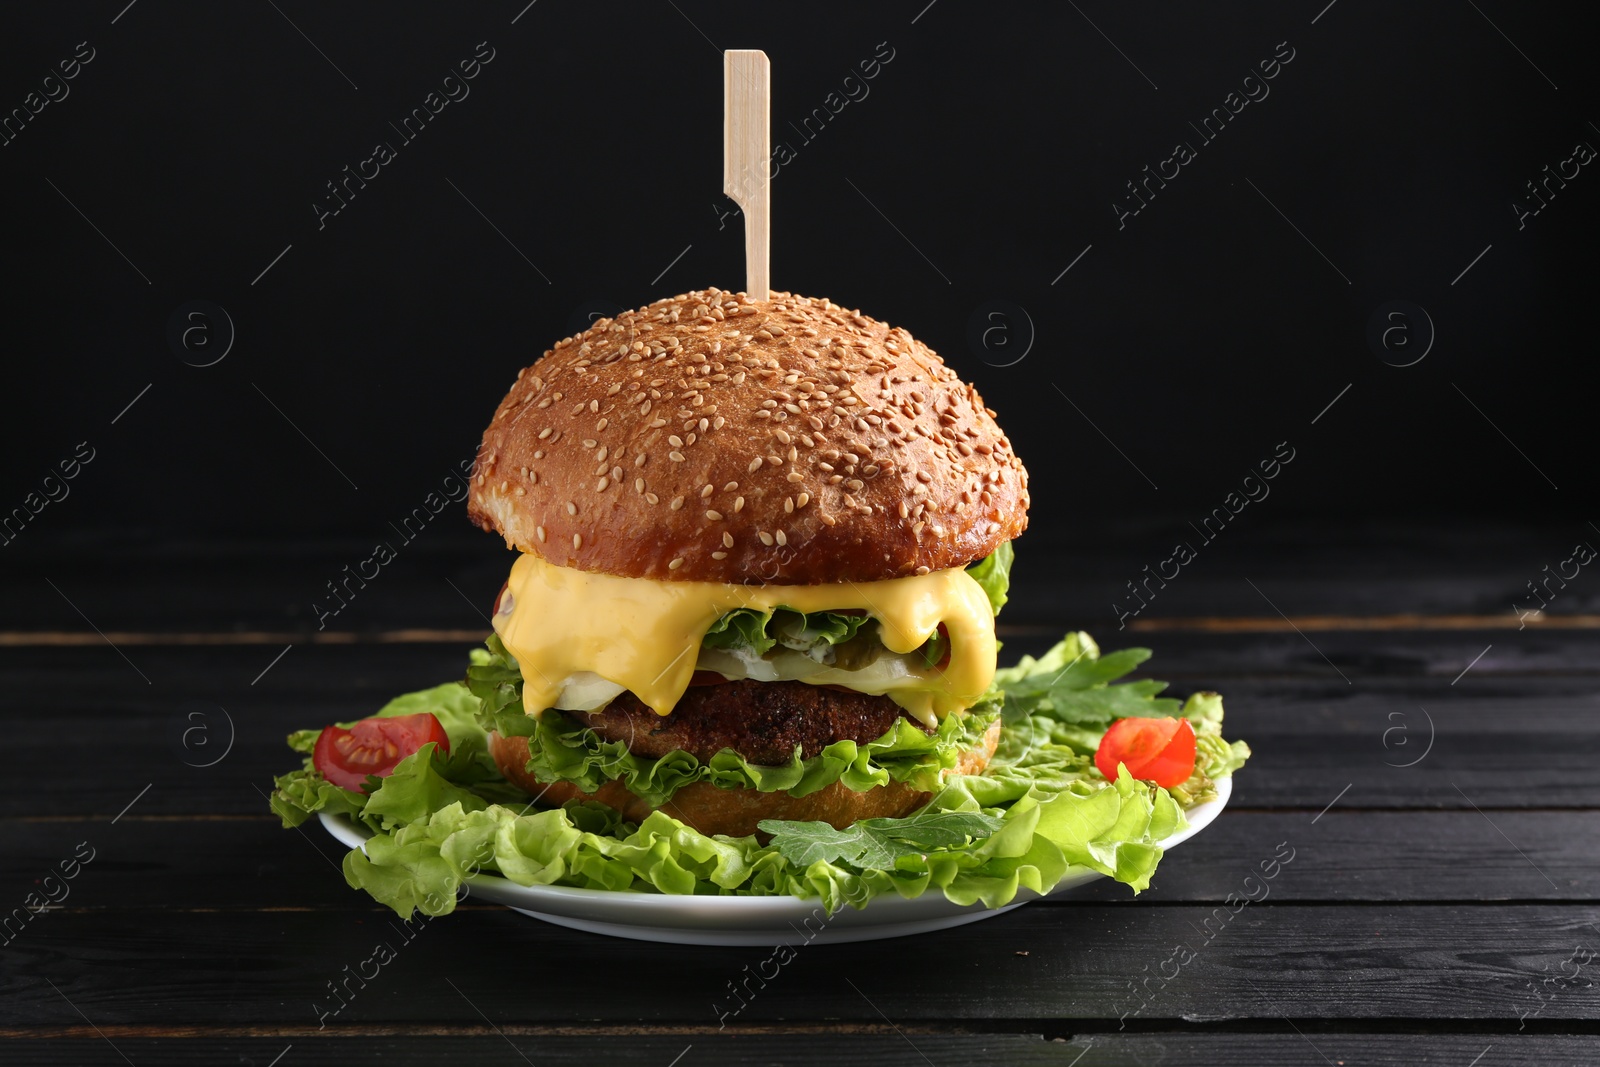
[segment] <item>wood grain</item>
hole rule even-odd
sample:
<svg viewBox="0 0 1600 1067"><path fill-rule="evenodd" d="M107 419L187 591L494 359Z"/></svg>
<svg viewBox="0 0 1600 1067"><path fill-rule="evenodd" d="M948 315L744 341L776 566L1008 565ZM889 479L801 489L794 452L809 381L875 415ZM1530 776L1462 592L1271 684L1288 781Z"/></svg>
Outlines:
<svg viewBox="0 0 1600 1067"><path fill-rule="evenodd" d="M1141 1023L1404 1019L1485 1023L1514 1028L1526 1012L1546 1027L1600 1021L1600 985L1592 981L1593 962L1573 980L1561 971L1576 949L1600 951L1600 905L1304 905L1269 901L1231 912L1226 905L1028 907L926 938L801 948L735 1018L739 1025L787 1025L796 1021L977 1027L1029 1033L1046 1024L1115 1026L1124 1012ZM461 913L404 931L391 916L342 913L61 913L42 916L0 956L0 1026L77 1026L86 1014L97 1026L170 1025L221 1018L240 1024L314 1026L333 1003L327 986L388 943L396 956L328 1025L479 1023L484 1015L504 1025L715 1025L732 1006L728 988L774 950L669 946L577 933L498 909ZM1181 944L1194 954L1186 966L1167 965ZM1564 978L1541 1000L1535 983ZM1152 978L1141 1010L1134 983ZM906 981L915 974L938 974L939 981ZM543 973L571 976L568 981L539 981ZM605 975L599 992L583 975ZM1163 988L1154 975L1177 973Z"/></svg>

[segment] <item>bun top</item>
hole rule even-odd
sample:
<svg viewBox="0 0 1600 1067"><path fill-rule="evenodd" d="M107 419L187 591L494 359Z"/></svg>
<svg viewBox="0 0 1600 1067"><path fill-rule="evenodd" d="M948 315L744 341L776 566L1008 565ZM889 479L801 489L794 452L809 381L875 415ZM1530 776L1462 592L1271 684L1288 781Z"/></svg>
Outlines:
<svg viewBox="0 0 1600 1067"><path fill-rule="evenodd" d="M657 301L563 339L521 373L492 418L477 455L467 507L473 520L517 549L560 566L650 579L803 585L888 579L967 565L1026 529L1027 473L977 392L910 334L824 300L774 292L767 302L713 289Z"/></svg>

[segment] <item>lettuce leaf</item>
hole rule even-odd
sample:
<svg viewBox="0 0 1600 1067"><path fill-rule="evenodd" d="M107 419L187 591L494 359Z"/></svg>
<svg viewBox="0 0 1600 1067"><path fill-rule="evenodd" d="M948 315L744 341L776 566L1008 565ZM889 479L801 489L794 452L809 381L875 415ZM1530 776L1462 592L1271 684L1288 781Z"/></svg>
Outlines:
<svg viewBox="0 0 1600 1067"><path fill-rule="evenodd" d="M1150 657L1149 649L1128 649L1102 656L1089 634L1074 632L1038 660L1026 656L1014 667L997 671L994 685L1004 693L1004 716L1010 733L1039 739L1082 755L1086 761L1093 756L1106 730L1115 719L1127 717L1183 717L1189 719L1196 735L1197 757L1194 775L1170 793L1185 808L1216 798L1215 780L1230 776L1244 765L1251 753L1244 741L1229 742L1222 737L1223 708L1221 695L1211 692L1196 692L1183 702L1157 696L1167 684L1146 679L1110 685Z"/></svg>
<svg viewBox="0 0 1600 1067"><path fill-rule="evenodd" d="M1010 541L1003 543L985 559L968 567L967 572L984 589L996 617L1008 599L1009 576L1014 558L1014 550Z"/></svg>
<svg viewBox="0 0 1600 1067"><path fill-rule="evenodd" d="M433 777L448 785L484 785L491 797L500 798L516 794L501 776L488 750L488 738L478 721L480 701L463 683L452 682L396 697L372 714L376 717L394 717L426 712L436 715L450 740L450 754L434 753L428 745L429 758L422 762L430 768L437 763ZM321 729L295 731L288 736L289 748L306 756L301 769L276 778L268 804L289 829L299 825L317 811L356 816L368 812L362 821L376 829L385 824L380 808L394 803L400 787L398 782L377 809L372 807L368 795L336 786L315 770L310 757ZM391 777L405 770L430 797L444 795L438 785L412 765L415 755L397 766ZM388 779L368 778L369 792L388 788ZM354 720L335 724L348 729Z"/></svg>
<svg viewBox="0 0 1600 1067"><path fill-rule="evenodd" d="M1160 842L1186 825L1182 809L1215 794L1215 781L1242 767L1249 747L1222 739L1222 701L1213 693L1196 693L1183 703L1159 697L1161 682L1117 682L1149 656L1138 649L1103 656L1087 634L1072 634L1047 654L1000 672L982 706L965 716L950 716L932 738L904 722L878 740L777 767L756 767L725 751L703 765L682 751L648 762L591 742L592 732L523 714L517 669L495 637L473 653L467 681L399 697L381 713L432 711L445 723L453 748L448 760L427 746L382 780L369 780L370 796L336 788L308 767L277 779L271 806L292 826L320 810L350 815L374 835L344 859L345 880L404 916L448 914L474 874L495 874L521 885L559 885L618 891L738 895L790 895L816 900L830 912L890 893L907 897L938 891L954 902L1004 906L1025 890L1044 894L1073 871L1094 870L1140 890L1146 888L1162 854ZM621 778L644 795L691 780L804 794L824 779L860 789L898 777L934 794L926 807L904 819L868 820L840 832L822 823L768 823L769 840L705 836L659 810L635 826L601 805L574 802L540 811L485 766L487 728L530 736L530 750L576 780ZM1200 749L1194 778L1170 791L1122 774L1108 782L1094 766L1091 756L1107 724L1125 714L1181 714L1193 723ZM956 775L953 754L973 746L997 714L1005 724L996 755L982 775ZM291 734L291 746L304 754L317 732Z"/></svg>
<svg viewBox="0 0 1600 1067"><path fill-rule="evenodd" d="M546 713L531 720L528 769L540 781L570 781L589 794L615 779L653 806L663 806L679 789L694 782L708 781L722 788L752 788L764 792L783 791L794 797L802 797L838 781L858 792L899 780L927 790L938 788L942 772L954 767L974 728L981 734L999 713L997 705L987 704L970 709L966 716L947 716L932 736L902 717L878 739L862 744L849 739L832 742L814 757L802 758L798 745L787 763L777 766L752 764L733 749L724 748L705 762L680 749L656 759L630 753L625 742L603 740L591 729L572 723L558 713Z"/></svg>
<svg viewBox="0 0 1600 1067"><path fill-rule="evenodd" d="M772 611L752 608L742 608L725 614L715 621L702 640L703 646L723 649L744 648L763 656L779 645L803 651L811 650L820 644L839 645L854 639L862 627L873 620L866 614L839 612L802 613L788 608L780 607ZM984 590L996 615L1006 602L1014 550L1010 542L1004 542L986 558L968 567L967 571ZM936 663L943 655L942 645L934 652L935 639L923 647L929 663Z"/></svg>
<svg viewBox="0 0 1600 1067"><path fill-rule="evenodd" d="M377 834L344 858L345 880L408 918L414 910L437 916L454 910L463 884L476 874L497 874L517 884L705 895L789 895L817 899L830 912L847 905L859 908L886 892L912 898L934 890L963 905L981 901L992 908L1013 902L1022 889L1045 894L1071 871L1090 868L1141 891L1147 887L1161 855L1160 841L1185 825L1181 811L1166 792L1132 780L1124 773L1117 782L1041 796L1027 794L1008 806L970 814L940 807L939 800L905 820L872 820L878 831L824 831L825 824L778 824L778 830L805 837L763 845L755 838L707 837L657 810L636 826L598 805L570 802L561 808L527 813L502 804L474 810L455 802L392 832Z"/></svg>
<svg viewBox="0 0 1600 1067"><path fill-rule="evenodd" d="M702 640L704 646L715 648L747 648L759 655L765 655L780 644L797 650L808 651L819 645L839 645L853 639L866 623L873 621L868 615L837 612L804 613L781 607L771 611L752 608L741 608L723 615L715 622Z"/></svg>
<svg viewBox="0 0 1600 1067"><path fill-rule="evenodd" d="M839 781L860 792L895 780L931 791L938 788L942 775L991 723L999 710L998 699L976 705L964 716L949 716L931 736L901 717L882 736L863 744L850 740L835 741L813 757L803 759L798 746L787 763L775 766L754 764L727 747L705 761L679 749L656 759L635 755L623 741L611 741L553 711L532 717L522 712L520 671L497 637L492 634L468 671L468 686L483 702L477 719L480 730L527 738L530 756L526 769L542 782L567 781L592 794L608 781L619 780L632 792L654 806L663 806L682 786L707 780L723 788L751 788L766 792L783 791L799 798Z"/></svg>

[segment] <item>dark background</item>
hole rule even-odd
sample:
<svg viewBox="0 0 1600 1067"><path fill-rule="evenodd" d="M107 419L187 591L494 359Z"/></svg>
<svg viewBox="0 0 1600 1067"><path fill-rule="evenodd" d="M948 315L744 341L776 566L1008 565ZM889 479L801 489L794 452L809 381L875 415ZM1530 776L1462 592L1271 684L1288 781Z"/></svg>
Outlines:
<svg viewBox="0 0 1600 1067"><path fill-rule="evenodd" d="M13 108L86 39L96 58L0 152L0 187L7 204L2 508L17 507L82 440L97 457L5 550L14 559L145 551L261 550L334 534L370 546L468 456L513 375L593 309L634 306L694 287L742 287L742 222L721 193L721 47L763 47L773 60L773 135L798 149L774 182L774 285L835 300L914 331L980 387L1029 465L1035 485L1032 544L1115 540L1152 563L1285 440L1297 457L1236 527L1384 525L1416 516L1553 521L1559 540L1529 551L1531 567L1581 534L1595 480L1584 372L1596 270L1591 250L1599 182L1586 168L1519 232L1513 206L1525 183L1600 135L1590 123L1594 63L1574 8L1496 3L1137 5L828 5L507 3L440 6L108 2L7 8L0 43L0 108ZM1438 337L1420 364L1387 366L1365 337L1375 310L1396 299L1425 307ZM237 333L225 359L168 344L169 319L194 299L225 307ZM495 57L411 144L391 129L485 40ZM1112 204L1181 138L1199 148L1197 159L1120 231ZM1294 58L1210 145L1190 130L1262 61L1292 48ZM382 140L398 157L320 229L314 203ZM890 48L894 58L808 143L794 130L857 66ZM498 548L451 508L415 551L475 546L501 566ZM969 343L970 325L992 299L1014 307L986 351ZM1129 576L1116 573L1091 598L1109 598ZM313 590L285 590L302 614Z"/></svg>

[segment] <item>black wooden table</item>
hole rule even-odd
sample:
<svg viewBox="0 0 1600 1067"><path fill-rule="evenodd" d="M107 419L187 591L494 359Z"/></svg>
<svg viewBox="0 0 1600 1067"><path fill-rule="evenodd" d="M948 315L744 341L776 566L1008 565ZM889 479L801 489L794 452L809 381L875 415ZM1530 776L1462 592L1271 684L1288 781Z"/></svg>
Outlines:
<svg viewBox="0 0 1600 1067"><path fill-rule="evenodd" d="M1151 646L1150 676L1225 693L1229 735L1247 738L1256 753L1216 825L1170 855L1142 897L1107 882L960 929L904 940L807 948L723 1029L715 1007L730 982L769 950L667 946L576 933L469 900L456 915L410 929L342 882L338 847L314 824L286 833L266 811L263 790L294 761L281 743L288 730L361 715L393 694L458 676L508 559L490 546L413 553L372 584L342 630L317 631L302 606L361 546L256 546L248 553L184 545L115 554L66 551L7 562L0 648L8 756L0 789L0 1063L642 1064L871 1062L890 1064L1433 1064L1473 1067L1600 1063L1600 612L1576 579L1541 620L1520 629L1511 601L1583 536L1574 530L1410 529L1239 531L1121 633L1100 591L1138 574L1143 538L1112 548L1024 541L1002 658L1042 649L1066 628L1089 628L1105 647ZM314 1005L382 942L396 957L324 1026Z"/></svg>

